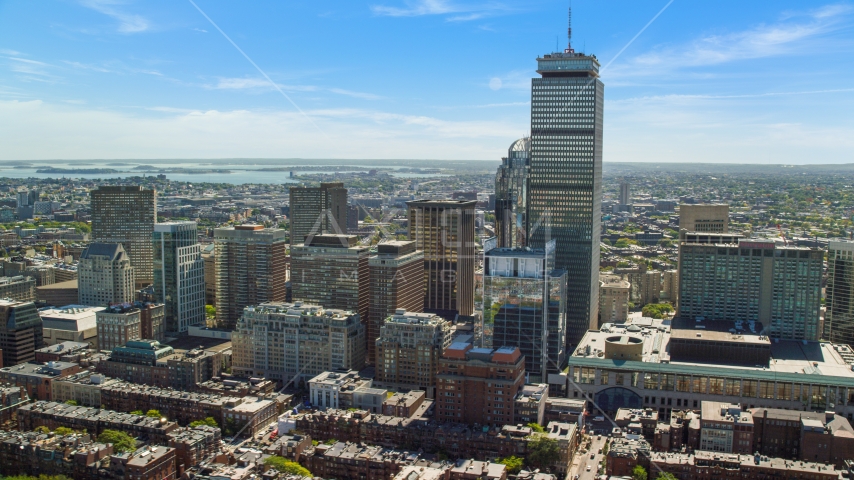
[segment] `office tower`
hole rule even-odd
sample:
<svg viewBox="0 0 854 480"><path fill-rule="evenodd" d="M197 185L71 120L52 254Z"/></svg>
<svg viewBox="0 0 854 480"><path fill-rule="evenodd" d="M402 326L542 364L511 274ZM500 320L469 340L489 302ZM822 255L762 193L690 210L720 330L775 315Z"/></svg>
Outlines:
<svg viewBox="0 0 854 480"><path fill-rule="evenodd" d="M305 243L306 237L323 233L346 234L348 222L347 190L340 181L332 183L321 183L319 187L291 187L289 193L290 241L291 245L297 245Z"/></svg>
<svg viewBox="0 0 854 480"><path fill-rule="evenodd" d="M437 376L437 388L435 400L435 419L442 423L448 422L487 425L502 425L512 424L514 417L514 399L525 383L525 358L517 347L503 347L494 350L490 348L472 348L472 344L460 343L453 343L445 351L439 361L439 372Z"/></svg>
<svg viewBox="0 0 854 480"><path fill-rule="evenodd" d="M236 227L218 228L214 230L214 252L216 268L216 313L218 323L226 328L233 328L246 306L275 301L283 301L285 297L286 257L286 232L281 229L269 229L259 225L241 225Z"/></svg>
<svg viewBox="0 0 854 480"><path fill-rule="evenodd" d="M525 357L526 368L533 382L546 382L548 373L559 373L564 366L566 338L566 272L554 269L555 255L555 240L550 240L545 249L518 248L492 248L495 242L493 238L484 244L483 307L483 322L482 331L485 347L518 347Z"/></svg>
<svg viewBox="0 0 854 480"><path fill-rule="evenodd" d="M427 392L427 398L434 398L435 384L435 376L438 371L439 359L446 348L450 346L452 338L451 324L437 315L426 313L408 312L401 308L392 313L382 324L378 337L374 342L377 354L376 359L375 379L378 386L400 390L421 390Z"/></svg>
<svg viewBox="0 0 854 480"><path fill-rule="evenodd" d="M367 361L372 364L375 362L376 340L380 335L380 330L386 318L393 314L400 308L410 312L422 312L424 305L424 257L423 252L416 250L414 241L388 241L377 245L377 255L370 257L368 262L370 279L369 312L366 325L367 339Z"/></svg>
<svg viewBox="0 0 854 480"><path fill-rule="evenodd" d="M423 311L437 314L449 320L454 320L456 316L472 316L474 309L475 230L474 220L476 201L432 200L418 200L406 202L409 212L409 239L416 241L416 249L424 252L425 298Z"/></svg>
<svg viewBox="0 0 854 480"><path fill-rule="evenodd" d="M619 205L624 206L630 205L631 198L630 195L630 184L627 182L621 182L620 185L619 201Z"/></svg>
<svg viewBox="0 0 854 480"><path fill-rule="evenodd" d="M365 330L354 311L330 309L321 306L304 304L300 302L290 303L273 302L245 308L233 334L233 369L236 375L259 376L282 382L311 378L323 372L341 369L358 370L363 369L365 357Z"/></svg>
<svg viewBox="0 0 854 480"><path fill-rule="evenodd" d="M600 303L599 309L600 319L600 325L606 323L625 323L628 317L628 308L630 288L630 283L619 276L615 275L602 275L600 278L600 291L599 295Z"/></svg>
<svg viewBox="0 0 854 480"><path fill-rule="evenodd" d="M153 254L152 233L157 220L156 211L156 190L144 190L142 186L101 186L97 189L90 191L91 202L92 234L92 241L106 243L121 243L134 268L136 287L144 287L153 283Z"/></svg>
<svg viewBox="0 0 854 480"><path fill-rule="evenodd" d="M728 233L728 223L729 205L723 204L700 204L694 205L682 204L679 208L679 226L680 232Z"/></svg>
<svg viewBox="0 0 854 480"><path fill-rule="evenodd" d="M505 248L520 247L526 244L527 183L530 164L530 157L531 141L529 137L525 137L514 142L509 149L507 157L502 158L502 164L498 169L495 182L495 224L498 247Z"/></svg>
<svg viewBox="0 0 854 480"><path fill-rule="evenodd" d="M835 343L854 345L854 242L834 240L829 242L827 259L826 314L822 339Z"/></svg>
<svg viewBox="0 0 854 480"><path fill-rule="evenodd" d="M294 301L311 303L330 308L354 311L359 314L361 323L367 323L370 299L370 282L369 265L370 247L358 245L358 238L354 235L323 234L308 236L305 244L291 246L291 276L292 294Z"/></svg>
<svg viewBox="0 0 854 480"><path fill-rule="evenodd" d="M18 364L35 360L35 350L42 348L43 335L42 330L43 323L36 307L32 302L23 302L4 299L0 299L0 350L2 350L2 366L11 367Z"/></svg>
<svg viewBox="0 0 854 480"><path fill-rule="evenodd" d="M159 223L155 225L153 234L154 250L154 293L156 301L165 304L165 331L172 333L185 333L190 325L205 324L205 280L204 261L201 256L201 246L198 242L197 233L197 224L193 221Z"/></svg>
<svg viewBox="0 0 854 480"><path fill-rule="evenodd" d="M567 346L576 345L588 329L597 327L598 318L599 258L602 183L602 150L604 85L599 79L599 62L595 56L575 52L570 43L565 50L537 58L539 78L532 79L531 109L531 151L527 227L529 245L542 248L550 239L556 239L556 268L567 271Z"/></svg>
<svg viewBox="0 0 854 480"><path fill-rule="evenodd" d="M699 318L740 322L760 322L765 328L765 335L778 338L801 340L818 340L819 317L823 263L823 251L816 249L780 245L764 240L741 239L737 244L681 244L682 260L678 276L680 285L678 315L691 321Z"/></svg>
<svg viewBox="0 0 854 480"><path fill-rule="evenodd" d="M141 318L141 309L131 304L123 304L121 305L114 305L96 313L96 322L98 334L98 344L100 350L112 350L118 347L123 346L129 341L140 340L142 331Z"/></svg>
<svg viewBox="0 0 854 480"><path fill-rule="evenodd" d="M121 243L92 243L84 249L80 257L78 267L78 304L92 306L103 306L119 303L126 303L134 301L135 293L135 270Z"/></svg>

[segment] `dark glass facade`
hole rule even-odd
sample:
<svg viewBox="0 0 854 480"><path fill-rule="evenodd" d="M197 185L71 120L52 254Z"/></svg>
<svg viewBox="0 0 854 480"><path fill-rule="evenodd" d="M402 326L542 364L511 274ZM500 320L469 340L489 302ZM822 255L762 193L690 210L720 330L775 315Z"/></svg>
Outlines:
<svg viewBox="0 0 854 480"><path fill-rule="evenodd" d="M556 239L556 268L567 271L567 347L577 344L588 329L598 327L598 293L599 243L601 216L602 143L604 86L598 78L599 65L596 58L567 49L564 53L555 53L538 58L538 72L542 77L532 79L531 112L531 155L529 175L527 228L529 245L541 248L550 239Z"/></svg>

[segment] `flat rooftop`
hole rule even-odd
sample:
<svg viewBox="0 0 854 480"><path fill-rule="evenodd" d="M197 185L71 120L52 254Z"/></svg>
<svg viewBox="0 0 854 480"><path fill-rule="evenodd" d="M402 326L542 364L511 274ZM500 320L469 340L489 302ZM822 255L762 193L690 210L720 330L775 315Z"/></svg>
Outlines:
<svg viewBox="0 0 854 480"><path fill-rule="evenodd" d="M854 383L853 358L845 352L851 352L850 347L826 342L811 342L791 340L760 340L770 345L771 359L768 365L758 366L719 363L681 362L672 360L669 353L671 338L675 337L669 320L654 320L631 315L626 324L603 324L603 330L591 330L587 332L575 350L571 352L570 365L587 366L598 365L607 369L607 364L626 363L643 369L643 364L651 364L645 371L660 371L666 373L671 370L681 372L716 375L725 375L724 369L740 370L732 373L750 377L747 372L755 373L758 379L781 374L792 374L792 382L803 383L834 384L832 377L841 377ZM643 339L642 362L609 360L599 356L605 347L605 339L616 334L631 334ZM705 338L716 338L732 340L733 333L695 329L682 331L676 330L676 338L683 338L686 334L695 339L698 332ZM750 342L760 342L758 334L752 334L748 328L737 341ZM753 330L760 331L762 326L757 324Z"/></svg>

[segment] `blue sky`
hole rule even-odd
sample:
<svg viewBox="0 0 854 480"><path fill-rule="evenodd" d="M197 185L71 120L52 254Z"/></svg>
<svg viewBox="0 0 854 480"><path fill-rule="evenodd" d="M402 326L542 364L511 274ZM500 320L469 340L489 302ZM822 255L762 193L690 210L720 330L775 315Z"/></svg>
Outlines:
<svg viewBox="0 0 854 480"><path fill-rule="evenodd" d="M48 1L0 0L0 159L295 157L321 158L500 159L514 139L528 132L530 84L536 57L566 44L566 0L358 0L229 2L205 0L149 0L68 0ZM663 0L659 1L575 0L573 4L573 46L599 57L605 86L604 161L780 163L854 163L854 3ZM201 12L206 15L233 41L233 45Z"/></svg>

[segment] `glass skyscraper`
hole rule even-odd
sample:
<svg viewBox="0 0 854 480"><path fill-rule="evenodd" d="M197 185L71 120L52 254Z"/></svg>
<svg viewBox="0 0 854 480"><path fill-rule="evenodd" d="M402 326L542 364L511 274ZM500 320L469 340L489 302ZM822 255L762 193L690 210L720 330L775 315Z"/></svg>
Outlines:
<svg viewBox="0 0 854 480"><path fill-rule="evenodd" d="M154 246L154 290L156 300L165 304L165 331L172 333L186 332L191 325L205 325L205 302L204 261L201 256L201 246L198 242L197 233L197 224L193 221L181 221L154 224L153 240Z"/></svg>
<svg viewBox="0 0 854 480"><path fill-rule="evenodd" d="M495 248L496 242L495 238L484 242L483 309L483 324L480 329L482 336L482 346L489 348L504 347L519 347L525 358L525 366L532 382L546 382L548 373L559 373L564 366L566 354L565 346L566 322L566 271L554 269L555 251L555 240L551 240L543 249L519 248Z"/></svg>
<svg viewBox="0 0 854 480"><path fill-rule="evenodd" d="M532 79L531 109L531 151L528 188L527 227L529 246L543 248L550 239L556 240L556 268L567 271L567 345L576 345L588 329L598 327L599 248L601 219L603 107L604 84L598 79L599 63L595 56L577 53L570 47L562 52L547 54L537 59L539 78Z"/></svg>
<svg viewBox="0 0 854 480"><path fill-rule="evenodd" d="M497 170L495 185L496 196L495 207L497 246L503 248L522 247L527 243L526 226L528 169L529 171L531 142L529 137L525 137L514 142L509 149L507 157L502 158L502 164Z"/></svg>

